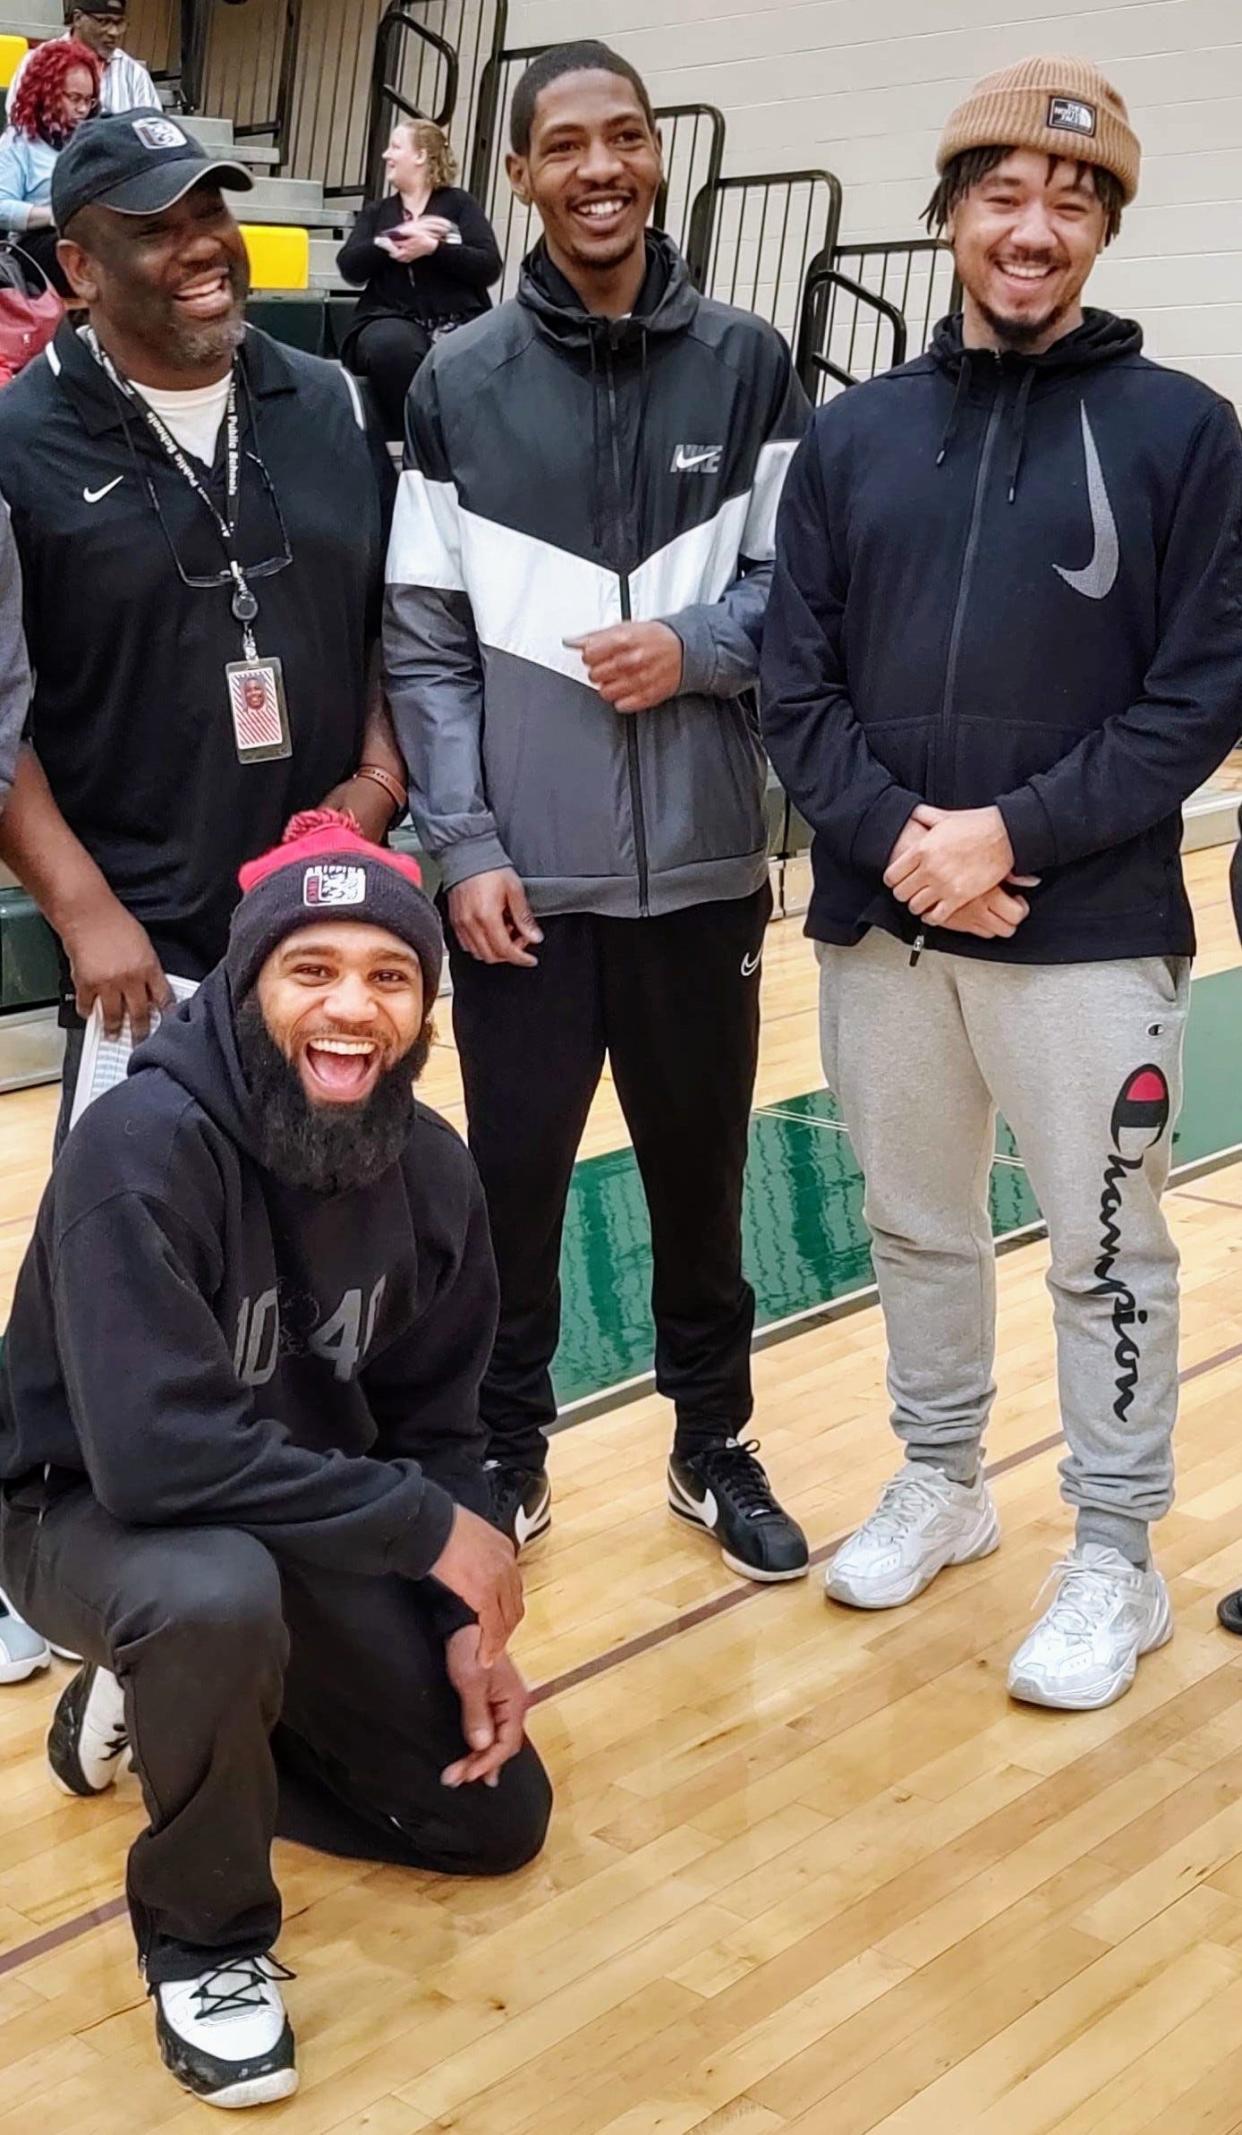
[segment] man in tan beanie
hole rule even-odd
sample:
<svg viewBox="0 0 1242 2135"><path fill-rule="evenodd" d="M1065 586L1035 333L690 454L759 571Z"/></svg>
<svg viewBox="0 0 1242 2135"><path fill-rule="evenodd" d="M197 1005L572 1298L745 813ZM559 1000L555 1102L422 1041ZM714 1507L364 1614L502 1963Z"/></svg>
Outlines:
<svg viewBox="0 0 1242 2135"><path fill-rule="evenodd" d="M1168 1592L1149 1555L1148 1529L1171 1504L1178 1333L1177 1260L1160 1209L1178 1107L1194 928L1180 863L1181 806L1236 740L1242 703L1242 443L1234 410L1204 385L1144 359L1138 326L1082 306L1084 284L1138 186L1139 148L1120 94L1083 61L1036 57L986 79L949 119L928 221L952 247L964 297L925 355L821 408L788 477L764 647L764 729L778 773L816 833L809 932L820 946L824 1064L863 1165L903 1466L827 1570L828 1595L845 1605L883 1609L912 1599L944 1569L990 1554L1000 1535L981 1460L993 1388L995 1289L988 1183L998 1109L1013 1129L1049 1231L1067 1499L1078 1526L1049 1607L1012 1661L1010 1694L1045 1706L1101 1707L1129 1689L1140 1658L1172 1635Z"/></svg>

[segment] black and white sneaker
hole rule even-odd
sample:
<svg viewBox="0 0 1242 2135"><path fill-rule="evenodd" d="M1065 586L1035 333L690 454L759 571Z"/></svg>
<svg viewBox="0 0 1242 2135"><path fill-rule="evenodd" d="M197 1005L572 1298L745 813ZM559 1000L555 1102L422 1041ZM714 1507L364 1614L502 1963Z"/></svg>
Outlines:
<svg viewBox="0 0 1242 2135"><path fill-rule="evenodd" d="M121 1685L107 1670L88 1663L69 1682L58 1701L47 1740L48 1760L56 1783L66 1793L89 1798L114 1785L129 1747Z"/></svg>
<svg viewBox="0 0 1242 2135"><path fill-rule="evenodd" d="M279 1983L295 1975L267 1954L222 1963L189 1980L157 1984L149 1990L155 2004L157 2038L164 2063L185 2089L203 2102L227 2109L239 2109L274 2102L292 2095L298 2089L294 2035L285 2010Z"/></svg>
<svg viewBox="0 0 1242 2135"><path fill-rule="evenodd" d="M674 1451L668 1466L669 1507L677 1517L712 1534L719 1543L726 1566L745 1577L764 1584L790 1581L805 1576L810 1565L806 1535L775 1499L765 1471L755 1456L757 1441L742 1443L731 1437L698 1453L686 1457Z"/></svg>
<svg viewBox="0 0 1242 2135"><path fill-rule="evenodd" d="M491 1523L511 1540L517 1553L550 1528L552 1496L549 1478L545 1470L527 1470L511 1467L497 1460L487 1460L484 1465L491 1491Z"/></svg>

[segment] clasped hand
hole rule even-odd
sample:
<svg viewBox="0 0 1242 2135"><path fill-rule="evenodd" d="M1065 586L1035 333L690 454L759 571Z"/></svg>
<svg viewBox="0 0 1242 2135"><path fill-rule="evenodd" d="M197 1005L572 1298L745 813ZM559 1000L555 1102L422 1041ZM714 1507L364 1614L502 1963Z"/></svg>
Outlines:
<svg viewBox="0 0 1242 2135"><path fill-rule="evenodd" d="M1036 885L1038 878L1013 876L1014 854L1000 810L991 807L948 812L920 803L896 842L883 880L898 899L927 924L986 938L1010 938L1030 911L1026 899L1016 892Z"/></svg>

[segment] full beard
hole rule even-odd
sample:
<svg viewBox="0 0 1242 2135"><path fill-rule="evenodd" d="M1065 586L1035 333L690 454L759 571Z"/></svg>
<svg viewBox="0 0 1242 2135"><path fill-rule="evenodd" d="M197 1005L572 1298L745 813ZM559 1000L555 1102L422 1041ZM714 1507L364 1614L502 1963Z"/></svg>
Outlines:
<svg viewBox="0 0 1242 2135"><path fill-rule="evenodd" d="M414 1121L413 1085L426 1063L434 1035L428 1022L412 1049L381 1075L369 1098L357 1104L315 1105L306 1096L298 1071L285 1057L269 1033L257 996L252 993L235 1012L237 1048L253 1101L258 1162L285 1185L328 1195L371 1185L400 1160Z"/></svg>

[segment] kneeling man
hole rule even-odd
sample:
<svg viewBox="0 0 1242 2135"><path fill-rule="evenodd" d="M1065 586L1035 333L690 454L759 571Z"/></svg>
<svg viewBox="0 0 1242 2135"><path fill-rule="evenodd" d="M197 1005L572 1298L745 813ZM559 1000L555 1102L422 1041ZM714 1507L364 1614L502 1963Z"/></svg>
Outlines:
<svg viewBox="0 0 1242 2135"><path fill-rule="evenodd" d="M294 2047L272 1954L282 1914L268 1856L275 1833L336 1853L461 1875L516 1870L540 1849L551 1803L547 1778L523 1731L527 1695L504 1647L523 1610L512 1545L489 1525L477 1401L496 1323L497 1289L480 1186L465 1146L411 1091L426 1057L442 952L440 929L413 862L365 842L346 817L325 811L295 820L283 846L245 868L226 960L137 1056L129 1079L85 1114L55 1170L19 1280L0 1381L0 1563L15 1604L52 1639L86 1656L58 1708L48 1748L56 1778L74 1793L101 1792L131 1746L150 1822L129 1855L129 1904L164 2060L189 2091L220 2106L260 2104L295 2090Z"/></svg>

